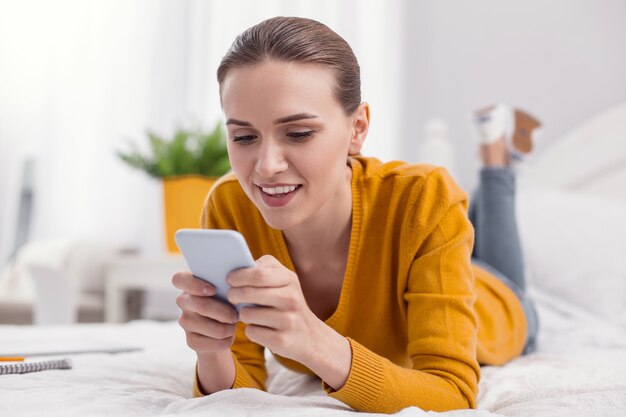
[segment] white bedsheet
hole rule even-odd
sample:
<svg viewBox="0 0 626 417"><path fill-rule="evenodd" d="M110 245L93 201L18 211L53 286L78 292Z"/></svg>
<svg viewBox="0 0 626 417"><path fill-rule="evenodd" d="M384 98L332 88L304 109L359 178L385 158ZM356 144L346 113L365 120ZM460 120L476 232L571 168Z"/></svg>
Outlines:
<svg viewBox="0 0 626 417"><path fill-rule="evenodd" d="M0 376L0 416L93 416L97 415L136 416L166 415L201 416L333 416L346 415L353 412L348 406L325 395L318 380L291 372L271 359L268 363L270 393L249 389L227 390L202 398L191 398L192 379L196 356L185 344L184 333L175 322L164 323L145 321L138 321L123 325L77 325L69 327L34 327L0 326L0 342L22 338L58 339L58 336L97 338L144 346L144 351L118 354L86 354L73 356L73 370L47 371L29 374ZM607 323L549 294L531 291L537 302L541 321L539 353L520 358L502 367L483 367L477 410L462 410L443 413L448 416L626 416L626 329ZM411 406L396 415L419 416L430 414Z"/></svg>

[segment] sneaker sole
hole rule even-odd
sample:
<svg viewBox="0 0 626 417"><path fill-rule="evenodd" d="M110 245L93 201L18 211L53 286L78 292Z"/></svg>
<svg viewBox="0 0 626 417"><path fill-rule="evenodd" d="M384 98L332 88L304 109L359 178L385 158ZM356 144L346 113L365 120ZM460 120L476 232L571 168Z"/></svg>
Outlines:
<svg viewBox="0 0 626 417"><path fill-rule="evenodd" d="M515 131L512 140L512 144L516 151L523 154L527 154L531 152L533 148L533 144L531 136L531 132L535 129L540 127L541 123L535 118L522 110L516 109L514 110L515 124Z"/></svg>

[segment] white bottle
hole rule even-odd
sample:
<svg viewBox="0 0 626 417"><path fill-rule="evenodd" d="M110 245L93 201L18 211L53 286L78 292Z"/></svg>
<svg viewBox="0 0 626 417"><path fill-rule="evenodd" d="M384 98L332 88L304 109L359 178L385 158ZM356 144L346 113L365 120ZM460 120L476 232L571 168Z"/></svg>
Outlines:
<svg viewBox="0 0 626 417"><path fill-rule="evenodd" d="M424 139L421 143L418 149L418 157L420 162L441 166L445 167L454 178L455 176L456 164L454 148L448 139L448 128L446 123L441 119L429 119L424 126Z"/></svg>

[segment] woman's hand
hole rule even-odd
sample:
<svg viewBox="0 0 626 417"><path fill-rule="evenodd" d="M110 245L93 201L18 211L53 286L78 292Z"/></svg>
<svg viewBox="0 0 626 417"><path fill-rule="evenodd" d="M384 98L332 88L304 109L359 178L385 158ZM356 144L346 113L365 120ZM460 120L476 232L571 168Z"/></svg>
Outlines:
<svg viewBox="0 0 626 417"><path fill-rule="evenodd" d="M193 276L191 272L177 272L172 279L173 285L182 291L176 300L177 305L181 308L182 312L179 323L186 333L186 339L188 346L200 356L228 350L234 341L235 325L237 318L237 312L232 307L213 298L216 293L215 287L208 283Z"/></svg>
<svg viewBox="0 0 626 417"><path fill-rule="evenodd" d="M231 286L227 298L232 304L249 303L258 305L242 307L239 313L239 319L246 324L246 335L250 340L269 348L272 352L284 357L299 361L305 364L312 354L311 350L318 344L325 325L309 308L305 300L297 275L288 269L272 256L266 255L256 261L256 267L236 270L228 275L227 282Z"/></svg>

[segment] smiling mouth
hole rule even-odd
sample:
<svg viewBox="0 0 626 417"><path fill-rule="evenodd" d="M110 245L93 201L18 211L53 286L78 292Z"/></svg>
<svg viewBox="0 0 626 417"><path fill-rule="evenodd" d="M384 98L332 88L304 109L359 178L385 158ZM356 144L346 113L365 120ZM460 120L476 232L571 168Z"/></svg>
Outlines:
<svg viewBox="0 0 626 417"><path fill-rule="evenodd" d="M267 187L259 187L263 193L271 197L277 198L285 196L291 194L303 186L299 183L298 185L292 186Z"/></svg>

